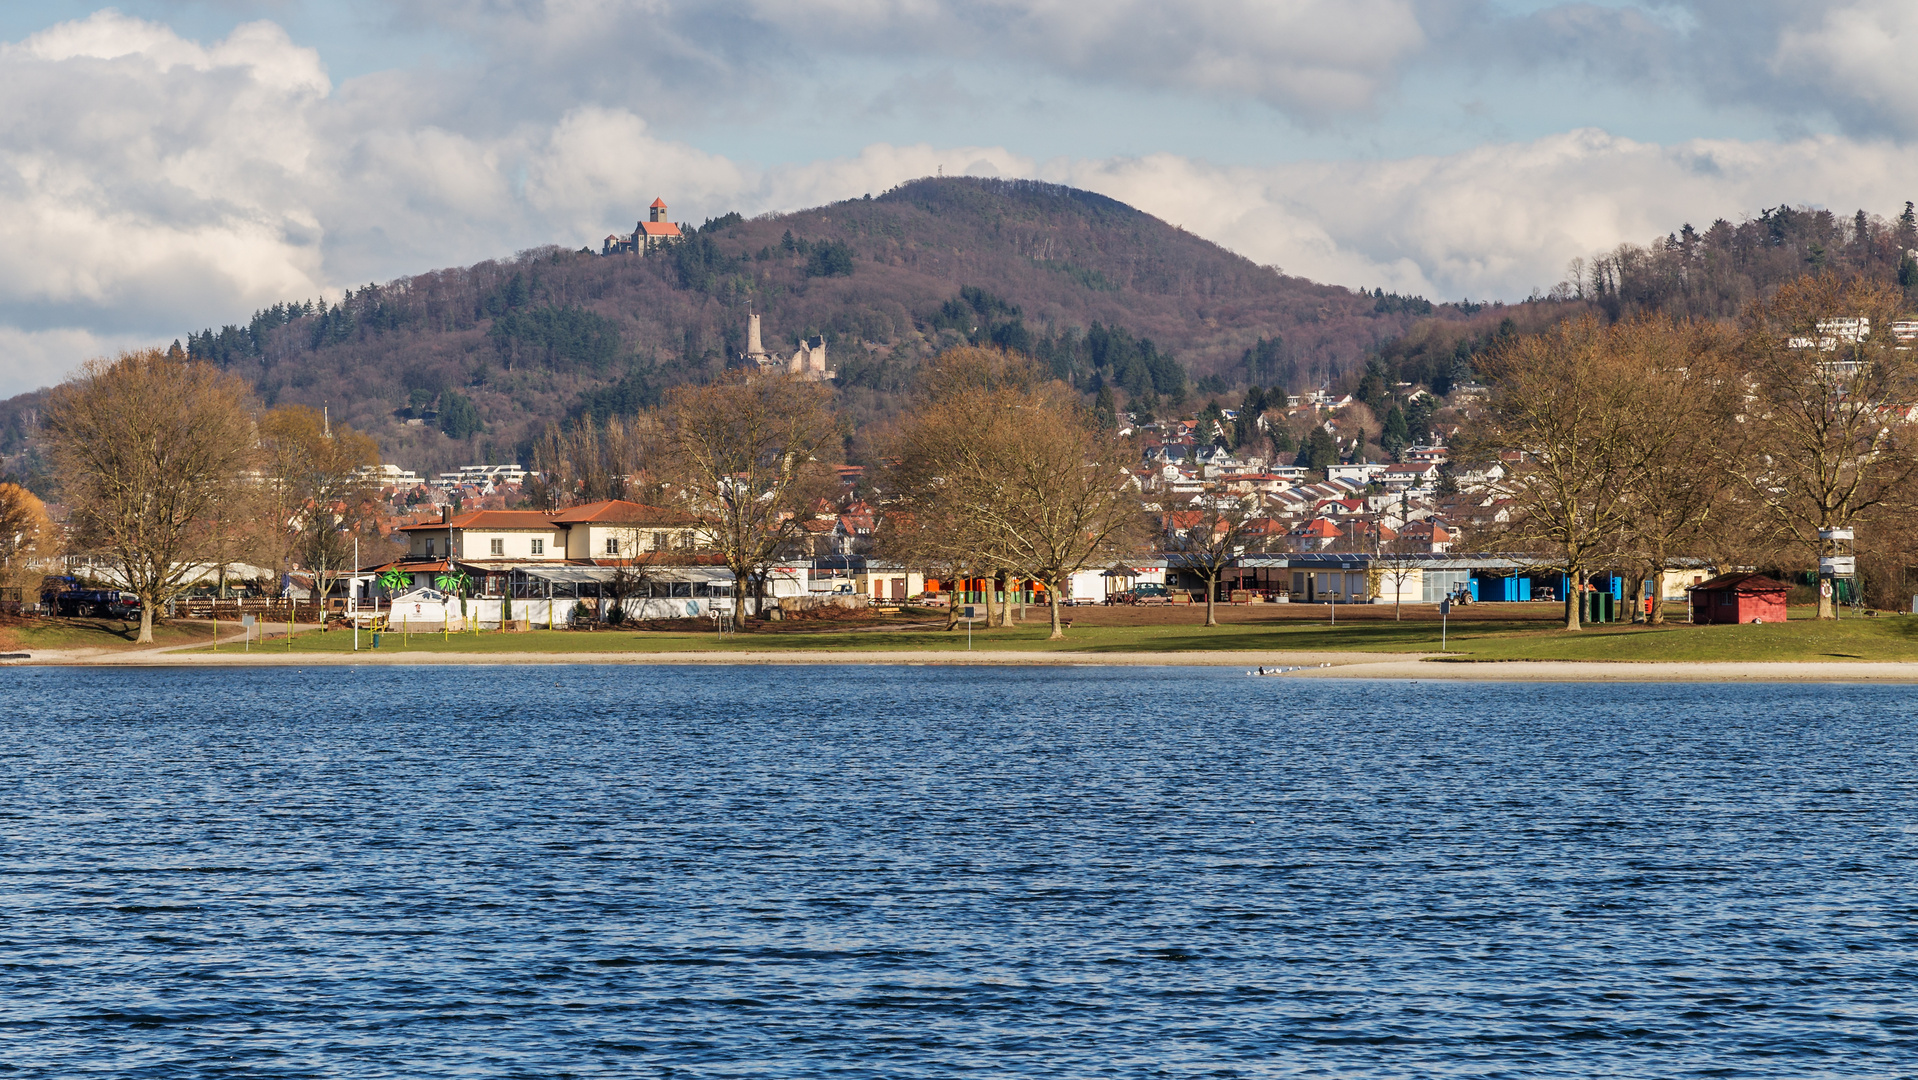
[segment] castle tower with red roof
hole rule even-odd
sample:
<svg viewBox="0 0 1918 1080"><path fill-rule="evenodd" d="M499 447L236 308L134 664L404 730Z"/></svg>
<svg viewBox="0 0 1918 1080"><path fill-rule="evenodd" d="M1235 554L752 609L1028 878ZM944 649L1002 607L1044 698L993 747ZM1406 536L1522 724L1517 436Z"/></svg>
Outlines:
<svg viewBox="0 0 1918 1080"><path fill-rule="evenodd" d="M682 239L682 234L677 225L667 220L667 207L662 198L656 198L649 208L649 219L637 223L634 232L628 236L616 234L608 236L603 243L601 255L609 255L629 253L646 254Z"/></svg>

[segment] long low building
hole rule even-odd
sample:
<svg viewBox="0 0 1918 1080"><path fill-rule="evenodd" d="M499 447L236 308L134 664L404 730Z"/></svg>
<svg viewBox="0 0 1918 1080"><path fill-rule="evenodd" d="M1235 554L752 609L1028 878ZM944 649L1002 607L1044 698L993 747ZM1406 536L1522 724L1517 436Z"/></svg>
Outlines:
<svg viewBox="0 0 1918 1080"><path fill-rule="evenodd" d="M1221 591L1240 591L1266 600L1312 603L1433 603L1461 594L1475 601L1496 602L1562 599L1570 586L1564 574L1548 558L1505 553L1430 553L1394 554L1314 552L1310 553L1250 554L1238 557L1224 575ZM1716 570L1702 559L1676 558L1666 569L1663 599L1683 602L1688 588L1711 577ZM1204 589L1204 578L1191 558L1174 553L1165 556L1169 586L1197 591ZM1631 580L1613 571L1594 573L1586 583L1622 599L1632 594Z"/></svg>

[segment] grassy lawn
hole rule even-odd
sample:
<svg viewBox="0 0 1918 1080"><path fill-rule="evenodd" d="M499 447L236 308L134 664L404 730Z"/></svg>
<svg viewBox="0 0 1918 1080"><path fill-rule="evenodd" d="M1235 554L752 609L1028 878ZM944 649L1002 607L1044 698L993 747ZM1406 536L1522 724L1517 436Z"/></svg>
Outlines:
<svg viewBox="0 0 1918 1080"><path fill-rule="evenodd" d="M1538 630L1473 639L1456 651L1474 660L1594 660L1698 662L1723 661L1918 661L1918 619L1908 615L1842 619L1833 623L1800 617L1796 610L1791 621L1781 624L1697 626L1678 624L1656 627L1615 626L1578 631Z"/></svg>
<svg viewBox="0 0 1918 1080"><path fill-rule="evenodd" d="M89 649L125 650L133 648L138 634L138 623L109 619L85 618L26 619L0 630L0 643L7 646L6 651L35 651ZM190 644L194 642L210 642L213 632L209 624L203 621L177 622L156 625L154 646L138 646L142 648ZM231 634L236 628L234 623L222 623L222 633Z"/></svg>
<svg viewBox="0 0 1918 1080"><path fill-rule="evenodd" d="M1703 627L1674 622L1660 627L1602 626L1571 633L1557 628L1557 609L1548 605L1483 604L1455 612L1446 629L1446 652L1460 660L1760 661L1918 660L1918 617L1885 616L1820 623L1798 608L1788 624ZM1348 608L1332 626L1325 608L1301 606L1276 611L1269 607L1221 611L1226 625L1204 628L1201 613L1190 609L1076 609L1066 641L1049 642L1042 611L1018 628L973 630L972 649L1080 654L1229 651L1439 652L1441 626L1434 610L1406 608L1404 621L1395 621L1389 608ZM966 632L945 633L942 619L912 612L833 623L759 624L755 630L722 636L701 629L534 630L526 633L382 634L381 653L707 653L857 651L965 652ZM336 630L255 644L252 649L291 654L342 653L353 648L352 632ZM371 650L372 634L361 632L360 648ZM221 653L240 652L239 645L222 645ZM204 624L195 624L186 633L205 633Z"/></svg>

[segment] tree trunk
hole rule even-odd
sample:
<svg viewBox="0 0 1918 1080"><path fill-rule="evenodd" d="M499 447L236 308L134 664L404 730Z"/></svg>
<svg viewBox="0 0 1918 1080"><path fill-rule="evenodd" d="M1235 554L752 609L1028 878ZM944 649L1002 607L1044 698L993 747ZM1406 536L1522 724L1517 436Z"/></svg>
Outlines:
<svg viewBox="0 0 1918 1080"><path fill-rule="evenodd" d="M1819 582L1817 618L1821 620L1830 620L1836 618L1835 605L1835 579L1821 576ZM1832 590L1832 595L1826 595L1825 589L1828 585Z"/></svg>
<svg viewBox="0 0 1918 1080"><path fill-rule="evenodd" d="M995 575L994 586L1001 596L1000 613L1000 627L1009 629L1013 627L1012 610L1012 577L1009 571L1001 570Z"/></svg>
<svg viewBox="0 0 1918 1080"><path fill-rule="evenodd" d="M1062 640L1065 636L1061 616L1061 599L1057 588L1048 587L1047 592L1051 621L1051 629L1048 640Z"/></svg>
<svg viewBox="0 0 1918 1080"><path fill-rule="evenodd" d="M945 630L949 632L955 631L958 625L959 616L958 614L961 603L959 596L961 590L955 587L948 590L949 599L948 608L948 616L946 622ZM956 586L965 579L955 578L951 583Z"/></svg>
<svg viewBox="0 0 1918 1080"><path fill-rule="evenodd" d="M1219 625L1216 615L1216 597L1217 577L1215 571L1215 576L1206 579L1206 611L1205 626L1212 627Z"/></svg>
<svg viewBox="0 0 1918 1080"><path fill-rule="evenodd" d="M1651 609L1647 619L1649 625L1662 625L1664 621L1663 602L1665 591L1665 581L1666 573L1664 569L1655 569L1652 575L1652 595L1650 599Z"/></svg>
<svg viewBox="0 0 1918 1080"><path fill-rule="evenodd" d="M1567 574L1567 583L1565 600L1565 629L1573 631L1581 630L1580 603L1582 596L1582 574L1574 571Z"/></svg>
<svg viewBox="0 0 1918 1080"><path fill-rule="evenodd" d="M154 615L155 599L145 596L141 596L141 611L138 636L135 643L150 644L154 642ZM216 622L216 639L217 637L217 620Z"/></svg>
<svg viewBox="0 0 1918 1080"><path fill-rule="evenodd" d="M991 628L997 625L996 580L996 573L980 577L982 598L986 617L984 621L987 627Z"/></svg>

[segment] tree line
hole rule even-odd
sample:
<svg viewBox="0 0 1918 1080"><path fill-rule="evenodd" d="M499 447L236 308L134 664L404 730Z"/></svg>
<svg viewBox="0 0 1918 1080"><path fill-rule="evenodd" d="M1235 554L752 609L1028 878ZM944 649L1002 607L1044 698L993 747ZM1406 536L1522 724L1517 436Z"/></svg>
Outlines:
<svg viewBox="0 0 1918 1080"><path fill-rule="evenodd" d="M247 381L210 363L191 359L177 346L172 350L143 349L91 362L49 394L41 424L70 514L67 539L75 550L106 556L119 568L124 586L142 600L139 642L152 642L155 613L213 567L248 562L284 572L297 564L313 575L320 594L350 565L355 537L378 541L375 492L361 469L380 460L373 439L344 426L329 425L319 411L296 405L263 410Z"/></svg>
<svg viewBox="0 0 1918 1080"><path fill-rule="evenodd" d="M1592 571L1614 569L1653 584L1651 621L1662 619L1657 600L1673 555L1698 555L1715 564L1807 572L1841 549L1833 531L1855 533L1861 583L1888 607L1909 587L1918 557L1911 540L1918 464L1918 370L1905 322L1903 290L1887 283L1828 273L1798 277L1745 307L1735 321L1695 320L1648 312L1610 324L1592 313L1506 342L1479 361L1492 393L1459 450L1473 464L1510 470L1493 490L1505 500L1478 545L1547 553L1576 584ZM1819 590L1818 615L1832 618L1839 590ZM1580 625L1576 597L1566 596L1566 625Z"/></svg>
<svg viewBox="0 0 1918 1080"><path fill-rule="evenodd" d="M1018 581L1037 581L1047 593L1055 637L1065 632L1058 605L1071 575L1119 554L1148 534L1129 465L1137 455L1130 443L1113 435L1075 391L1030 357L1000 349L964 346L943 352L921 370L908 411L867 437L884 465L875 481L887 501L875 551L943 579L991 579L990 598ZM852 427L824 385L783 373L738 370L708 384L672 387L656 407L549 429L536 448L529 500L547 510L602 499L627 499L679 509L700 521L710 549L735 575L739 618L780 562L806 554L810 525L843 495L836 467ZM1011 611L988 599L989 618L1008 623Z"/></svg>

